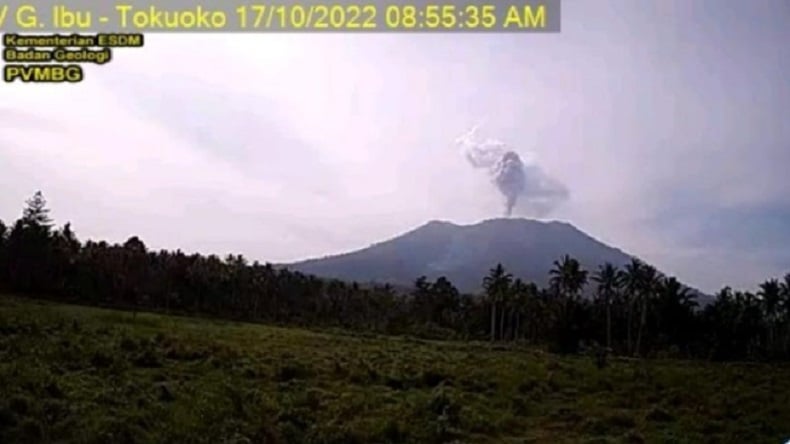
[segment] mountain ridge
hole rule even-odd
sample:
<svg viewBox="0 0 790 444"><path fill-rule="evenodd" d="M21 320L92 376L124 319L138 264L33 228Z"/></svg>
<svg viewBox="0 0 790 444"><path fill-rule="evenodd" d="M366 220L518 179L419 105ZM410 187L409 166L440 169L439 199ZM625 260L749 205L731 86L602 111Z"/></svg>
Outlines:
<svg viewBox="0 0 790 444"><path fill-rule="evenodd" d="M567 222L554 220L549 221L521 218L493 218L470 224L460 224L444 220L433 220L401 234L357 250L286 264L288 268L322 277L356 281L410 285L420 276L424 275L432 279L445 275L463 292L480 292L483 278L491 267L500 262L514 275L541 285L547 285L549 271L554 261L567 254L579 260L591 272L606 261L622 267L635 256L604 243Z"/></svg>

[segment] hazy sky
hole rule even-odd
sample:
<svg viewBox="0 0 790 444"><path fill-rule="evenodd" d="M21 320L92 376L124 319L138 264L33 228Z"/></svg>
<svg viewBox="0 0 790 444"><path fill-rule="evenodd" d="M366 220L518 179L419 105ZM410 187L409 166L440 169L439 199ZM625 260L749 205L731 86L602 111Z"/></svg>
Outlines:
<svg viewBox="0 0 790 444"><path fill-rule="evenodd" d="M433 218L468 223L502 215L502 198L481 171L471 168L452 141L478 122L484 134L506 142L568 188L571 197L546 218L568 221L595 237L654 263L658 268L710 292L726 283L743 288L790 270L790 20L790 3L783 0L728 1L716 0L641 2L564 0L562 33L551 35L231 35L146 35L146 48L117 50L107 66L87 66L85 82L74 85L0 84L0 218L8 222L19 217L23 203L37 188L45 192L57 223L71 221L80 237L122 241L136 233L151 247L223 254L234 251L262 261L286 261L358 248L408 230Z"/></svg>

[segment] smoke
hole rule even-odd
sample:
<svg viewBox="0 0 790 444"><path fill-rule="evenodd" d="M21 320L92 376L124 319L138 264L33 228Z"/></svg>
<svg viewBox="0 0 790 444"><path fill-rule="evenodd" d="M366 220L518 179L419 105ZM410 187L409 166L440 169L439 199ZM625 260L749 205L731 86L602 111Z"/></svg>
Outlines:
<svg viewBox="0 0 790 444"><path fill-rule="evenodd" d="M569 197L569 191L563 184L546 174L543 169L529 159L526 163L519 154L500 141L493 139L485 139L481 140L477 138L477 126L457 139L456 143L462 150L467 160L474 168L487 170L492 182L504 197L505 211L505 216L511 216L518 203L520 208L529 215L540 217L548 214Z"/></svg>

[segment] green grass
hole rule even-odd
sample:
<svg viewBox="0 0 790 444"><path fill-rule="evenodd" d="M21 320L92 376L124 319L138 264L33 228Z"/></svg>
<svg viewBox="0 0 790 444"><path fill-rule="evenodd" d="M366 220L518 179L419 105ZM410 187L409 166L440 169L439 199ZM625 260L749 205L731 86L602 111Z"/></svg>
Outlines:
<svg viewBox="0 0 790 444"><path fill-rule="evenodd" d="M129 443L133 442L216 443L279 442L344 443L427 442L670 442L782 443L790 437L790 366L661 361L612 360L608 368L598 369L590 357L559 357L532 349L495 349L484 343L433 342L402 338L330 333L145 314L41 303L0 295L0 442Z"/></svg>

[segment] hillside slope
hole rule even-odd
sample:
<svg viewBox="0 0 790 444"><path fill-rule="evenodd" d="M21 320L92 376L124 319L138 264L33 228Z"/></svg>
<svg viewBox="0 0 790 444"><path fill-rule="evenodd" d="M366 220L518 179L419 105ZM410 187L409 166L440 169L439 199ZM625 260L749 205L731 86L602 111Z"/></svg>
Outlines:
<svg viewBox="0 0 790 444"><path fill-rule="evenodd" d="M544 222L527 219L493 219L472 225L457 225L449 222L433 221L395 238L349 253L290 264L289 268L320 276L365 282L388 282L401 285L411 285L421 274L431 278L446 276L464 292L475 292L480 290L482 279L495 263L501 263L514 275L543 285L547 284L548 274L554 261L567 254L577 259L586 269L593 270L607 261L621 267L632 258L622 251L600 242L569 224L560 222Z"/></svg>

